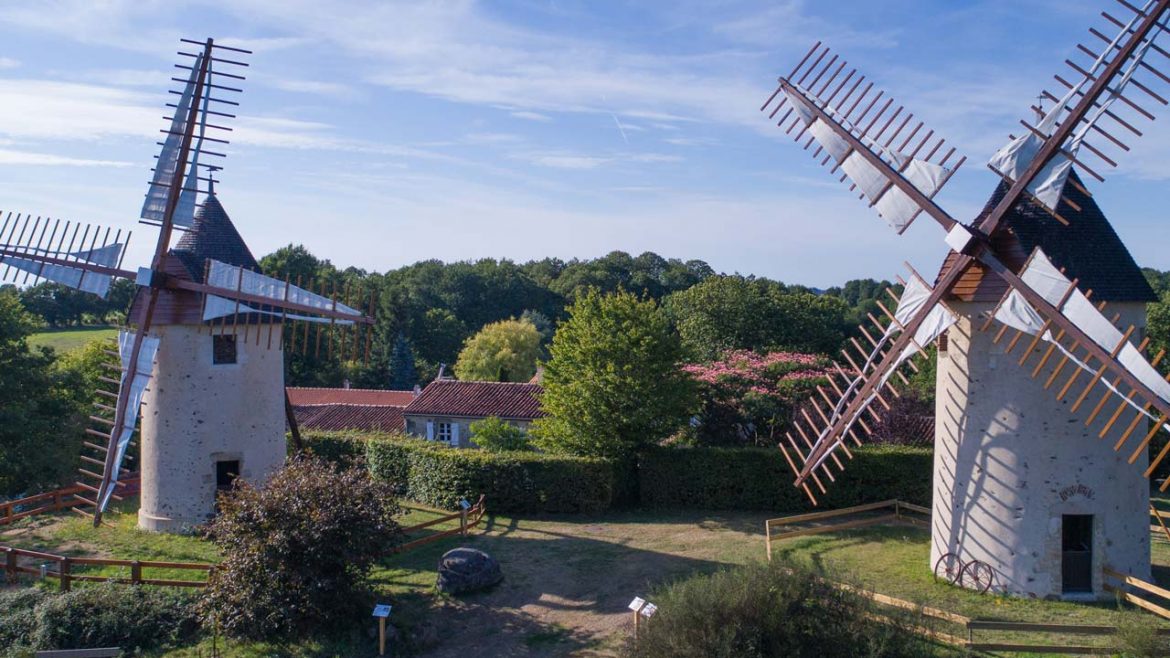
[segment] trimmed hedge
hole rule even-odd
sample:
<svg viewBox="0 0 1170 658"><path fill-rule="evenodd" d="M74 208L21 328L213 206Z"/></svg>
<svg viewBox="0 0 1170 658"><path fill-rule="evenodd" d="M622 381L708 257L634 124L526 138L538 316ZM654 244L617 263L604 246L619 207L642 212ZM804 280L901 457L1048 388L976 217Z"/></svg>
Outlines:
<svg viewBox="0 0 1170 658"><path fill-rule="evenodd" d="M700 509L766 510L788 512L807 511L809 504L804 492L792 486L792 473L780 450L760 448L656 448L645 453L639 464L640 503L650 507L682 507ZM928 448L871 445L852 449L854 457L832 485L826 484L828 494L816 496L822 508L844 507L895 498L918 504L930 505L933 452Z"/></svg>
<svg viewBox="0 0 1170 658"><path fill-rule="evenodd" d="M373 476L396 484L398 492L422 503L447 508L455 506L459 499L487 494L491 510L515 513L596 513L618 505L664 508L763 510L796 513L810 509L804 493L792 486L792 474L779 449L659 447L646 451L637 464L530 452L489 453L481 450L455 449L398 434L331 433L306 435L306 441L315 454L344 462L365 457ZM882 445L869 445L852 450L855 457L818 498L821 508L835 508L895 498L928 506L931 501L932 452L930 448Z"/></svg>
<svg viewBox="0 0 1170 658"><path fill-rule="evenodd" d="M482 450L454 449L417 439L373 439L367 443L367 459L372 476L405 485L404 494L424 504L445 508L455 507L462 497L472 501L480 494L485 494L493 511L520 513L596 513L609 509L614 499L614 464L606 460L525 452L503 452L491 453Z"/></svg>

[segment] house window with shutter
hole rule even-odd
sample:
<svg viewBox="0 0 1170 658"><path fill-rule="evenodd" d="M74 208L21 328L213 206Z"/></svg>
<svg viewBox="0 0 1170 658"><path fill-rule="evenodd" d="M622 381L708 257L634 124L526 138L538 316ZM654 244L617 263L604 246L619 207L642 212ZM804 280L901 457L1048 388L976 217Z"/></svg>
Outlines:
<svg viewBox="0 0 1170 658"><path fill-rule="evenodd" d="M453 437L453 424L449 422L439 422L437 425L437 432L436 439L441 442L450 443Z"/></svg>

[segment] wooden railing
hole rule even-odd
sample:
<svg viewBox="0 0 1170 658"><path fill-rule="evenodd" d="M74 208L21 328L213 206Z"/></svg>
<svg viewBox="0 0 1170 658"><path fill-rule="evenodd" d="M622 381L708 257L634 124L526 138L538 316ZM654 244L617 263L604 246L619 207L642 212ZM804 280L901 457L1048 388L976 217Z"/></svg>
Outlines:
<svg viewBox="0 0 1170 658"><path fill-rule="evenodd" d="M1118 572L1106 566L1103 571L1105 581L1103 585L1105 590L1114 593L1123 600L1163 618L1170 619L1170 609L1139 596L1127 588L1133 588L1146 594L1162 599L1164 603L1170 600L1170 591L1132 576ZM1108 582L1110 580L1120 581L1121 585L1114 585Z"/></svg>
<svg viewBox="0 0 1170 658"><path fill-rule="evenodd" d="M391 553L400 553L455 535L466 536L470 529L479 525L486 509L485 496L481 495L476 503L467 509L442 515L426 522L403 528L403 533L408 534L450 521L459 519L459 527L436 533L404 543L394 548ZM420 508L428 511L439 512L428 508Z"/></svg>
<svg viewBox="0 0 1170 658"><path fill-rule="evenodd" d="M20 574L30 574L58 580L63 591L69 591L73 582L104 582L111 581L124 584L181 587L206 587L206 580L184 580L143 577L143 571L147 569L163 569L201 572L205 575L215 568L214 564L71 557L0 545L0 554L4 555L3 569L10 583ZM92 575L74 572L74 567L120 567L129 568L130 578L102 575ZM44 566L28 566L29 560Z"/></svg>
<svg viewBox="0 0 1170 658"><path fill-rule="evenodd" d="M880 502L821 512L817 512L765 520L766 549L768 560L772 559L772 542L801 536L831 532L893 522L905 522L925 526L928 522L915 516L908 516L906 511L930 516L929 508L897 500L888 500ZM773 529L798 524L815 522L837 517L893 509L888 513L869 516L855 520L788 531L773 535Z"/></svg>
<svg viewBox="0 0 1170 658"><path fill-rule="evenodd" d="M13 500L0 501L0 525L7 525L26 517L59 511L87 504L76 496L92 496L92 491L80 486L73 486ZM123 496L136 494L140 483L140 478L136 475L124 479L115 491L116 495Z"/></svg>
<svg viewBox="0 0 1170 658"><path fill-rule="evenodd" d="M1115 654L1120 652L1119 648L1097 645L1053 644L1031 644L1019 642L976 642L973 635L977 631L1028 633L1062 636L1110 636L1120 633L1119 627L1107 626L1037 623L982 620L970 620L965 624L969 635L964 646L969 651L990 652L1053 653L1086 655ZM1170 635L1170 629L1159 629L1155 632L1160 636Z"/></svg>

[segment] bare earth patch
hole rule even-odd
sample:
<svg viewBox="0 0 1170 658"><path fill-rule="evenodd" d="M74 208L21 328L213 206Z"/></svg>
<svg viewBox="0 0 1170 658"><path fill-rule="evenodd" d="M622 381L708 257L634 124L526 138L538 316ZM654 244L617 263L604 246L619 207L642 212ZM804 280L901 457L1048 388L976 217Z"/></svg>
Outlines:
<svg viewBox="0 0 1170 658"><path fill-rule="evenodd" d="M486 551L500 561L506 580L489 592L464 597L438 599L421 628L415 630L416 644L427 646L422 655L435 657L508 656L613 656L630 634L631 614L625 607L636 594L644 596L656 585L700 571L708 571L762 557L762 523L767 514L608 514L603 522L586 518L518 519L488 517L483 531L462 542L443 542L432 549L402 556L377 575L397 591L429 592L433 584L438 556L455 545L466 545Z"/></svg>

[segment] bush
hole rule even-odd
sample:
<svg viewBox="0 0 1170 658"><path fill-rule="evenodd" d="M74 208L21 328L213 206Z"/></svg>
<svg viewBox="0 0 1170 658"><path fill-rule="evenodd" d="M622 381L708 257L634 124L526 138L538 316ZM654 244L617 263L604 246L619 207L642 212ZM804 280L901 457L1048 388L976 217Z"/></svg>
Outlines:
<svg viewBox="0 0 1170 658"><path fill-rule="evenodd" d="M226 557L212 574L199 608L205 620L216 620L227 635L258 640L309 636L315 632L335 632L365 618L374 599L366 577L375 561L401 540L401 530L393 518L400 511L391 488L359 468L343 468L319 458L309 456L293 459L260 490L241 480L219 501L220 513L210 524L209 533Z"/></svg>
<svg viewBox="0 0 1170 658"><path fill-rule="evenodd" d="M182 645L194 639L200 631L193 597L187 593L103 583L92 587L81 587L65 593L50 593L32 588L0 594L0 644L11 651L26 648L30 650L69 649L79 647L118 646L129 653Z"/></svg>
<svg viewBox="0 0 1170 658"><path fill-rule="evenodd" d="M730 448L658 448L644 453L639 465L639 497L642 505L654 507L680 507L704 509L749 509L794 512L807 510L808 502L804 492L792 486L793 473L778 449ZM867 446L852 449L855 458L847 463L843 473L836 475L836 482L826 486L828 494L817 498L821 506L827 508L850 506L895 498L923 505L930 505L933 459L930 449L899 446Z"/></svg>
<svg viewBox="0 0 1170 658"><path fill-rule="evenodd" d="M461 498L472 501L481 494L486 495L490 510L515 513L597 513L609 508L614 499L615 467L613 462L602 459L553 455L530 452L495 452L450 448L417 439L382 439L367 442L367 458L371 474L380 481L406 483L406 496L425 504L446 508L454 507Z"/></svg>
<svg viewBox="0 0 1170 658"><path fill-rule="evenodd" d="M496 416L491 416L484 419L472 422L470 428L473 442L482 449L492 452L513 451L522 451L531 449L526 432L522 429Z"/></svg>
<svg viewBox="0 0 1170 658"><path fill-rule="evenodd" d="M653 598L660 609L644 627L636 646L627 648L626 655L638 658L772 658L820 658L826 656L893 658L933 655L928 646L898 622L872 619L869 602L856 594L838 589L811 572L774 562L767 565L755 564L688 579L670 586Z"/></svg>

